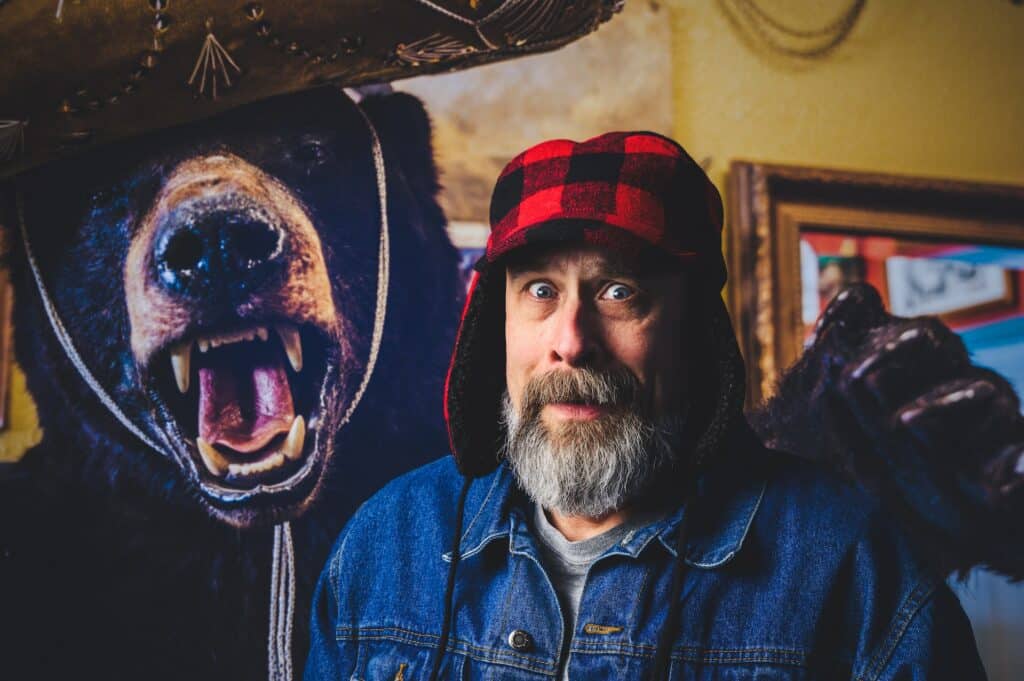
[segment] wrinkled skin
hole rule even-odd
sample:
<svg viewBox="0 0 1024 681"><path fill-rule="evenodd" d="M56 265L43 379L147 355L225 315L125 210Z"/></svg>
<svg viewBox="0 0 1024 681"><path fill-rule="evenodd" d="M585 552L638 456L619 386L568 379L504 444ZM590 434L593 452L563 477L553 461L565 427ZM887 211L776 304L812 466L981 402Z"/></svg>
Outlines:
<svg viewBox="0 0 1024 681"><path fill-rule="evenodd" d="M995 372L973 365L961 341L951 330L934 318L898 318L887 314L875 289L859 284L838 295L821 317L812 345L779 382L777 394L749 416L755 429L770 446L835 466L871 490L905 523L912 539L940 570L954 573L981 565L1014 579L1024 578L1024 423L1018 399L1009 383Z"/></svg>
<svg viewBox="0 0 1024 681"><path fill-rule="evenodd" d="M34 171L0 191L0 223L17 225L13 195L20 191L34 249L54 304L86 365L130 419L155 442L171 444L158 453L141 443L99 403L55 340L17 237L11 261L16 294L16 353L36 403L45 438L16 465L0 472L0 678L266 679L272 525L288 519L292 525L296 555L295 668L302 670L313 586L335 537L356 507L392 477L441 455L447 446L440 399L463 287L440 208L428 119L419 102L405 95L372 97L363 106L379 134L387 167L391 250L391 279L383 344L369 388L347 425L340 425L366 370L375 305L379 220L376 178L367 123L339 90L325 89L260 102L186 127L156 133ZM254 484L211 473L196 454L197 418L211 429L246 434L213 407L200 418L198 364L216 356L194 354L188 395L178 394L168 353L181 338L283 321L302 327L305 361L301 373L286 366L276 336L261 345L276 354L277 378L287 373L296 412L307 416L303 461L315 462L297 485L237 501L218 497L219 488ZM255 279L245 279L258 252L242 249L240 262L213 258L199 268L209 280L164 279L158 263L168 224L183 220L218 249L232 236L205 238L204 221L224 213L259 217L283 234L278 263ZM206 387L211 402L230 402L239 391ZM282 398L281 383L263 391L264 403ZM304 405L296 385L308 383ZM255 243L247 232L241 247Z"/></svg>

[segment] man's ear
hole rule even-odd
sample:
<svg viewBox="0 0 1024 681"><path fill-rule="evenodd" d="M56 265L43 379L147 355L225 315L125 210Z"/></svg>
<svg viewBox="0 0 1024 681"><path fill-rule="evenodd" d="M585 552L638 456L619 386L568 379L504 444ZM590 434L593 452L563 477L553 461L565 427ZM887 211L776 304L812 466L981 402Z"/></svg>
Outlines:
<svg viewBox="0 0 1024 681"><path fill-rule="evenodd" d="M396 163L417 199L426 199L433 204L440 189L437 168L434 160L431 123L422 102L414 96L404 93L371 94L362 100L360 105L377 130L386 162L392 168Z"/></svg>

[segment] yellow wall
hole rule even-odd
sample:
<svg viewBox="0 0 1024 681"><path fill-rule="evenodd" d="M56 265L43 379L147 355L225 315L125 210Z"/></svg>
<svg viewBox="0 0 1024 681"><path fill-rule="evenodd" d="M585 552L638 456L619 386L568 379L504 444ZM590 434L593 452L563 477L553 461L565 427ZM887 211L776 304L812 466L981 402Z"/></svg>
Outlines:
<svg viewBox="0 0 1024 681"><path fill-rule="evenodd" d="M805 62L775 56L740 37L720 4L735 0L669 0L667 7L673 23L675 135L696 158L712 157L711 177L723 188L729 160L741 159L1024 184L1024 9L1006 0L870 0L848 39L830 56ZM765 10L795 26L814 27L832 20L851 0L756 0Z"/></svg>
<svg viewBox="0 0 1024 681"><path fill-rule="evenodd" d="M39 427L35 405L25 388L25 376L16 364L12 369L7 416L9 421L7 427L0 435L0 463L18 460L27 449L40 441L42 433Z"/></svg>

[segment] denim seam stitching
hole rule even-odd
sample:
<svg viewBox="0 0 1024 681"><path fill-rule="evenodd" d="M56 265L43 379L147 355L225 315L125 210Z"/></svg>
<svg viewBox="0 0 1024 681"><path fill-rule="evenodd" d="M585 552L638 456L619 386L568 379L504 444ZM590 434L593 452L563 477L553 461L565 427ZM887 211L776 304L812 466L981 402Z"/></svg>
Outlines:
<svg viewBox="0 0 1024 681"><path fill-rule="evenodd" d="M762 653L779 653L802 657L806 657L806 652L801 649L780 648L774 647L730 648L703 648L695 646L675 646L674 650L702 651L708 653L741 653L745 652ZM597 648L603 647L626 648L654 651L658 648L654 645L625 643L611 643L592 641L579 641L574 642L574 646L592 647Z"/></svg>
<svg viewBox="0 0 1024 681"><path fill-rule="evenodd" d="M484 499L470 523L467 527L460 540L464 541L469 535L483 511L487 506L496 487L502 475L500 469L496 473L493 480Z"/></svg>
<svg viewBox="0 0 1024 681"><path fill-rule="evenodd" d="M372 627L360 628L338 627L335 633L336 640L389 640L427 647L434 647L441 637L435 635L422 633L397 627ZM473 657L478 660L520 667L543 673L551 673L554 669L554 665L548 665L542 661L512 653L505 653L475 645L460 639L452 638L445 652L455 652L457 647L461 645ZM406 635L400 636L393 632Z"/></svg>
<svg viewBox="0 0 1024 681"><path fill-rule="evenodd" d="M671 658L687 661L699 661L705 663L767 662L804 667L808 666L805 652L796 650L760 648L742 649L704 649L691 647L673 648ZM569 652L580 654L616 653L645 658L653 657L656 647L642 644L593 644L588 647L584 642L575 642Z"/></svg>
<svg viewBox="0 0 1024 681"><path fill-rule="evenodd" d="M936 584L933 580L921 580L907 596L897 612L889 629L889 633L878 651L870 661L865 670L856 677L856 681L877 681L886 664L894 653L914 618L924 604L934 591Z"/></svg>
<svg viewBox="0 0 1024 681"><path fill-rule="evenodd" d="M508 533L504 531L490 534L482 539L472 550L460 554L460 560L462 559L469 558L479 553L491 543L491 541L507 535ZM441 557L444 562L451 562L452 558L451 552L445 552Z"/></svg>
<svg viewBox="0 0 1024 681"><path fill-rule="evenodd" d="M341 615L341 602L339 589L341 578L341 560L348 542L349 535L347 532L345 536L341 541L341 544L331 557L329 563L328 572L329 576L328 585L328 592L333 597L335 609L335 616L340 619Z"/></svg>
<svg viewBox="0 0 1024 681"><path fill-rule="evenodd" d="M495 475L490 487L483 501L476 512L465 531L460 538L460 547L469 535L490 499L493 492L496 487L501 476L500 469ZM487 543L495 537L500 536L500 533L489 535L473 548L461 554L462 558L474 555L479 552L481 546ZM442 553L442 561L451 562L451 551Z"/></svg>
<svg viewBox="0 0 1024 681"><path fill-rule="evenodd" d="M732 560L741 548L745 541L761 504L767 488L767 482L763 482L758 498L750 512L745 526L733 549L723 558L719 561L707 563L692 561L688 558L685 561L692 566L703 569L713 569L719 567Z"/></svg>

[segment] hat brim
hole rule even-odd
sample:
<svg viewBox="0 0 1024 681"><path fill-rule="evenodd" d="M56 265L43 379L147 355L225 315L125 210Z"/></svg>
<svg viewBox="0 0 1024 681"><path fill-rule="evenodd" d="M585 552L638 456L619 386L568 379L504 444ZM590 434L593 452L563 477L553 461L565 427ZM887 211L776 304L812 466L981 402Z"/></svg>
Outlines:
<svg viewBox="0 0 1024 681"><path fill-rule="evenodd" d="M189 3L140 3L136 0L78 3L0 2L0 43L5 49L0 65L0 179L52 159L117 140L198 120L247 103L330 83L342 87L376 84L432 73L452 71L558 48L587 35L613 15L612 5L604 0L537 2L533 0L485 0L479 3L445 0L424 3L376 0L354 3L325 3L303 0L287 3L240 3L206 0Z"/></svg>

